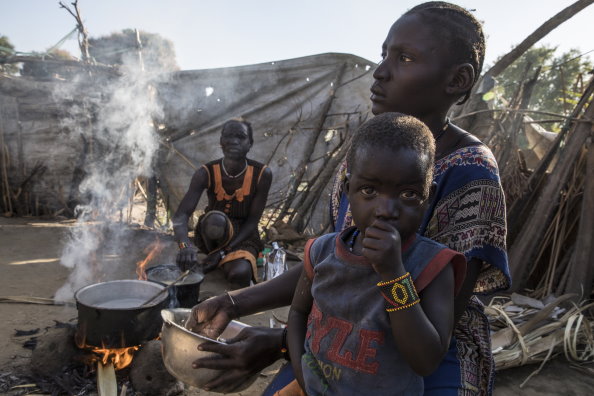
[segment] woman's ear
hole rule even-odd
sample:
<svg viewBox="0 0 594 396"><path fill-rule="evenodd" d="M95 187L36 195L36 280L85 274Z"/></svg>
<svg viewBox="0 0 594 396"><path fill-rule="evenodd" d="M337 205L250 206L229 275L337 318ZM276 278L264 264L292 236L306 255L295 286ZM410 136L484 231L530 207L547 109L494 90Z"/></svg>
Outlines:
<svg viewBox="0 0 594 396"><path fill-rule="evenodd" d="M446 93L452 95L456 95L460 96L465 94L471 90L474 84L475 80L475 71L473 66L469 63L462 63L464 64L459 64L453 67L452 68L448 84L446 87Z"/></svg>

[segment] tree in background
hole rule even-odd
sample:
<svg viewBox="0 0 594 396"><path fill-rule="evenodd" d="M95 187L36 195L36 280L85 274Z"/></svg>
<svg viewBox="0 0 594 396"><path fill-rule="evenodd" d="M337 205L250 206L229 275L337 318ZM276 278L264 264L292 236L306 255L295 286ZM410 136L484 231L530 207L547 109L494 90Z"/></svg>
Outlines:
<svg viewBox="0 0 594 396"><path fill-rule="evenodd" d="M508 100L514 96L523 79L531 78L538 67L542 66L541 72L535 85L529 106L530 110L544 111L559 114L568 115L574 107L582 93L585 84L589 79L588 73L592 72L593 64L585 57L580 57L580 50L572 49L560 55L555 55L556 48L548 46L532 47L502 72L497 78L497 96L502 97ZM540 115L534 115L535 119L551 118L550 116Z"/></svg>
<svg viewBox="0 0 594 396"><path fill-rule="evenodd" d="M125 29L120 32L114 33L107 36L89 39L89 50L90 54L97 62L110 65L120 65L125 63L129 65L135 65L139 63L138 51L139 47L136 31L132 29ZM174 46L172 42L158 34L140 31L139 36L141 44L142 58L145 70L150 71L170 71L179 69L176 60Z"/></svg>
<svg viewBox="0 0 594 396"><path fill-rule="evenodd" d="M9 63L5 64L1 62L2 58L12 55L14 52L14 45L10 41L7 36L0 35L0 72L10 74L14 74L18 71L18 67L16 65Z"/></svg>

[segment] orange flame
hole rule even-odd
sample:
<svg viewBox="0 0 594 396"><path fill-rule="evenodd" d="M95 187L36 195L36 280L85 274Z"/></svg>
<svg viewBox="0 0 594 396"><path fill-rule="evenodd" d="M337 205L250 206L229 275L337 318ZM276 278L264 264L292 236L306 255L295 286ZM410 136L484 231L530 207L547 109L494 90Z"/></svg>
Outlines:
<svg viewBox="0 0 594 396"><path fill-rule="evenodd" d="M136 267L136 273L139 280L147 280L147 276L145 270L148 263L152 261L155 256L157 255L163 250L164 246L160 241L158 237L156 237L155 241L147 247L144 251L146 253L148 252L147 256L142 260L137 262Z"/></svg>
<svg viewBox="0 0 594 396"><path fill-rule="evenodd" d="M133 347L121 348L114 348L110 349L106 348L95 348L91 350L95 355L96 359L91 359L94 361L101 361L103 365L107 365L109 363L113 364L115 370L120 370L128 366L132 362L134 354L139 348L139 346L131 346Z"/></svg>

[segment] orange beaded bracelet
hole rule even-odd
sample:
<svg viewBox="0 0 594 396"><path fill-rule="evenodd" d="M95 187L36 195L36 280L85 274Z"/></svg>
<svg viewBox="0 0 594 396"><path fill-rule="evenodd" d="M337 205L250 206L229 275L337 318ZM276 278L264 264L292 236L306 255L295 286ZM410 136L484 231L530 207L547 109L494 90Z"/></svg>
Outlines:
<svg viewBox="0 0 594 396"><path fill-rule="evenodd" d="M410 273L407 273L400 277L389 281L376 283L382 295L386 301L386 312L392 312L410 307L420 302L420 300Z"/></svg>

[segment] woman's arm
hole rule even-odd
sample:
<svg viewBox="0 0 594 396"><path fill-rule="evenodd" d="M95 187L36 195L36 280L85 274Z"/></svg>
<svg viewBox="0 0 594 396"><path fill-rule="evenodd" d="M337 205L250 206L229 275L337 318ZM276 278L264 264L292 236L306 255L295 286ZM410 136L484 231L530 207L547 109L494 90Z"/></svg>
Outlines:
<svg viewBox="0 0 594 396"><path fill-rule="evenodd" d="M272 181L272 171L267 167L262 173L248 216L245 222L238 233L233 237L228 246L228 250L232 250L238 245L245 240L256 230L265 208L268 195Z"/></svg>
<svg viewBox="0 0 594 396"><path fill-rule="evenodd" d="M288 331L287 342L292 366L297 380L302 389L306 389L305 388L301 363L301 358L305 351L304 345L307 328L307 319L312 307L313 299L311 292L311 282L304 269L303 270L294 296L289 315L288 326Z"/></svg>
<svg viewBox="0 0 594 396"><path fill-rule="evenodd" d="M237 290L211 298L193 307L187 326L195 332L200 332L212 338L218 337L226 327L230 320L262 311L290 305L300 277L302 265L296 265L279 276L256 285Z"/></svg>
<svg viewBox="0 0 594 396"><path fill-rule="evenodd" d="M202 333L212 338L218 337L227 325L231 319L269 309L290 305L303 265L297 265L276 278L254 286L230 292L231 298L226 294L212 298L194 307L191 314L189 326L193 331ZM254 372L262 369L282 357L281 349L287 345L283 345L282 330L277 328L251 327L243 330L236 339L227 340L227 345L212 343L201 343L202 350L218 353L222 356L199 359L194 362L195 368L205 368L225 370L221 376L205 386L210 389L219 392L229 392L229 384L239 383Z"/></svg>
<svg viewBox="0 0 594 396"><path fill-rule="evenodd" d="M184 243L190 246L179 250L176 260L178 266L183 269L187 269L197 262L197 249L193 245L188 236L188 221L195 209L205 188L208 186L208 174L204 168L200 167L194 174L188 189L172 219L175 240L179 243Z"/></svg>
<svg viewBox="0 0 594 396"><path fill-rule="evenodd" d="M262 370L282 357L282 340L283 329L277 328L255 327L247 327L240 332L237 337L227 340L227 344L220 344L212 342L204 342L198 347L202 351L214 352L218 355L198 359L192 363L194 368L206 368L216 370L221 370L221 374L202 388L216 392L225 393L233 392L235 388L256 373Z"/></svg>

